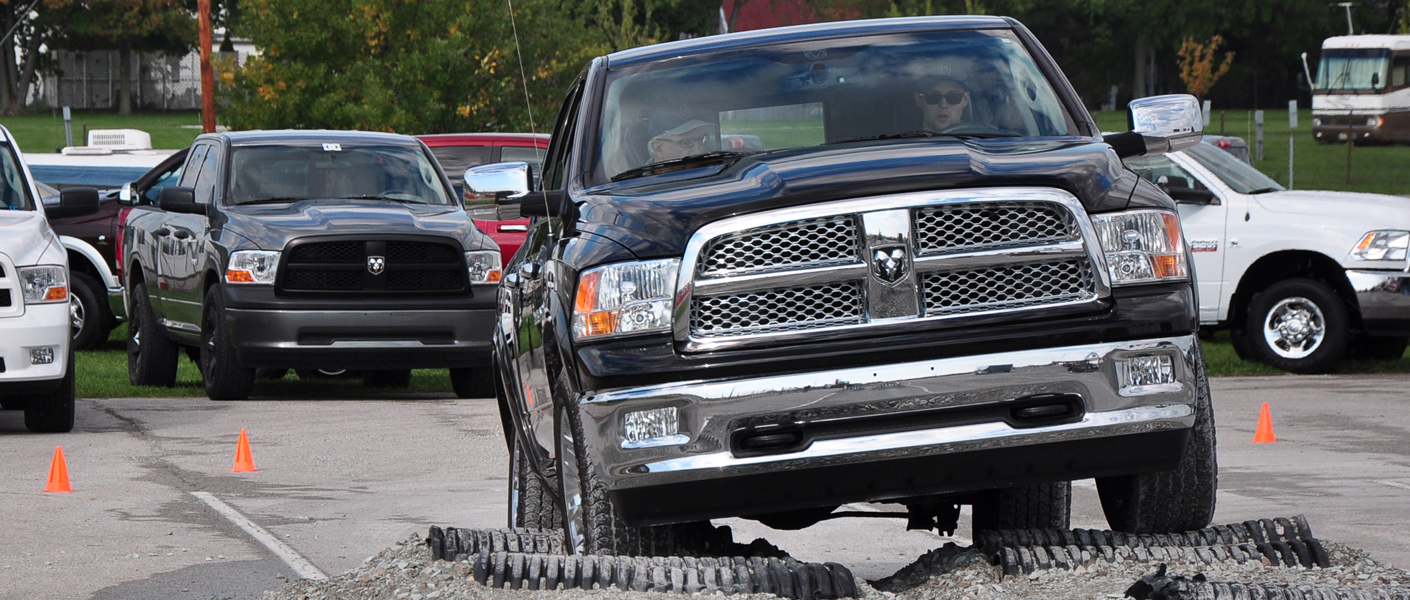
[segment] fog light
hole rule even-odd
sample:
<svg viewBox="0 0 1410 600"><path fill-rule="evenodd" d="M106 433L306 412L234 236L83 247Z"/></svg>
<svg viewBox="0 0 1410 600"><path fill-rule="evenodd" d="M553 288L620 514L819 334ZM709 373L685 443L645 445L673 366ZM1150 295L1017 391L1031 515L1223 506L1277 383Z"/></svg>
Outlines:
<svg viewBox="0 0 1410 600"><path fill-rule="evenodd" d="M1153 356L1134 356L1115 359L1115 367L1119 394L1123 396L1133 396L1182 391L1183 387L1176 379L1171 355L1155 355Z"/></svg>
<svg viewBox="0 0 1410 600"><path fill-rule="evenodd" d="M620 446L625 449L654 447L683 444L688 441L688 436L679 433L679 419L676 407L667 407L640 411L626 413L623 425L623 440Z"/></svg>
<svg viewBox="0 0 1410 600"><path fill-rule="evenodd" d="M55 347L44 347L30 348L31 365L46 365L54 363L55 353Z"/></svg>

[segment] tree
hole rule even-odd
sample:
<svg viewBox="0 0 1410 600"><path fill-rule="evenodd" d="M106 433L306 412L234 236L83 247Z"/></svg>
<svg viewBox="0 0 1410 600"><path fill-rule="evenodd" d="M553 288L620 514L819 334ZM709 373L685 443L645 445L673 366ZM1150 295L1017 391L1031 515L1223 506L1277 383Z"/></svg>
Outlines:
<svg viewBox="0 0 1410 600"><path fill-rule="evenodd" d="M0 0L0 35L13 31L10 37L0 41L0 114L17 115L23 111L28 93L37 73L47 60L47 56L39 51L50 35L49 20L42 14L31 13L36 4L30 0Z"/></svg>
<svg viewBox="0 0 1410 600"><path fill-rule="evenodd" d="M50 48L76 50L119 50L119 115L131 115L132 78L131 55L133 50L159 51L178 55L187 53L194 47L197 36L195 14L178 0L44 0L43 11L50 22L61 24L49 44Z"/></svg>
<svg viewBox="0 0 1410 600"><path fill-rule="evenodd" d="M1226 53L1220 65L1216 69L1214 65L1219 46L1223 44L1223 38L1216 34L1204 43L1198 42L1192 37L1185 38L1178 51L1180 75L1189 92L1201 101L1212 85L1229 71L1234 59L1234 52Z"/></svg>

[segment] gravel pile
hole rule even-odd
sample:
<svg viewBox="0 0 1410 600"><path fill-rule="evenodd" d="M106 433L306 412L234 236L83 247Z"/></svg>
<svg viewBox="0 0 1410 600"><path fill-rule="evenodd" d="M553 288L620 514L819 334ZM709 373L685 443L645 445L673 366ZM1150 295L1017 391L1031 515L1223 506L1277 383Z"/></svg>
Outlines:
<svg viewBox="0 0 1410 600"><path fill-rule="evenodd" d="M1072 570L1050 570L1005 577L1000 569L966 548L948 544L923 556L893 576L868 584L858 581L860 597L866 600L938 600L983 598L1118 599L1139 579L1156 571L1160 563L1089 563ZM614 589L570 592L493 590L473 581L470 564L431 560L430 553L422 536L415 535L366 560L361 566L323 582L295 581L263 594L265 600L379 599L402 600L565 598L681 598L677 595L626 592ZM1323 586L1353 586L1366 589L1376 586L1410 586L1410 572L1379 563L1364 552L1332 542L1323 541L1331 560L1331 568L1278 567L1255 563L1206 565L1167 561L1168 575L1192 576L1202 573L1208 580Z"/></svg>

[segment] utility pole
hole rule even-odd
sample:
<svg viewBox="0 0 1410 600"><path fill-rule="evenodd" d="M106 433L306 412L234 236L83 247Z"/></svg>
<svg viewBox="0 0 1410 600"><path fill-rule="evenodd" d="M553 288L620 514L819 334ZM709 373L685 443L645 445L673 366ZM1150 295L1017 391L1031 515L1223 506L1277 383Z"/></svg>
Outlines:
<svg viewBox="0 0 1410 600"><path fill-rule="evenodd" d="M216 126L214 95L214 79L211 61L211 49L213 41L210 0L198 0L199 24L200 61L202 108L202 124L204 133L214 133Z"/></svg>

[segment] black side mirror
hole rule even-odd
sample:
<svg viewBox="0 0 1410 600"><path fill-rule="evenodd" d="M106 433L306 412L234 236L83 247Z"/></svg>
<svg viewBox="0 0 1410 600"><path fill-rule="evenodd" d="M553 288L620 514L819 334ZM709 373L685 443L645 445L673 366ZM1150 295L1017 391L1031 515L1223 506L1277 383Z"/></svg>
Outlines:
<svg viewBox="0 0 1410 600"><path fill-rule="evenodd" d="M165 211L176 213L205 215L206 211L205 205L196 203L194 196L194 189L189 187L173 187L162 188L158 201L158 206Z"/></svg>
<svg viewBox="0 0 1410 600"><path fill-rule="evenodd" d="M576 204L569 199L565 190L558 190L529 192L514 200L518 205L519 213L525 217L558 217L571 221L576 220Z"/></svg>
<svg viewBox="0 0 1410 600"><path fill-rule="evenodd" d="M81 216L96 213L99 209L99 197L96 189L88 187L66 188L60 192L60 199L57 205L46 206L45 213L48 218L63 218Z"/></svg>
<svg viewBox="0 0 1410 600"><path fill-rule="evenodd" d="M1378 73L1373 73L1371 77L1371 88L1375 88L1380 86L1380 79Z"/></svg>
<svg viewBox="0 0 1410 600"><path fill-rule="evenodd" d="M1218 204L1216 196L1209 190L1191 188L1189 181L1184 177L1163 175L1158 180L1158 185L1173 199L1179 203L1202 205Z"/></svg>

